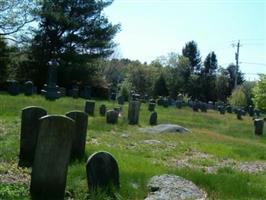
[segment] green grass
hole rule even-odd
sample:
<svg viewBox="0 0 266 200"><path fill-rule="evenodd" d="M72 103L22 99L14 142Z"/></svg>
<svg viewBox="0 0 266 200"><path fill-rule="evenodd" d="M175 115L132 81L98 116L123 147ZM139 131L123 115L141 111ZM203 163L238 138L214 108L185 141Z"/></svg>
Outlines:
<svg viewBox="0 0 266 200"><path fill-rule="evenodd" d="M176 123L192 130L190 134L154 134L142 133L138 132L138 127L148 127L149 114L146 103L141 105L140 122L138 126L132 126L127 124L127 105L123 105L124 115L116 125L105 124L105 118L99 115L99 107L103 102L109 108L117 107L116 103L104 101L96 101L95 117L89 117L89 123L87 135L86 156L83 161L71 163L68 170L67 185L66 191L76 199L111 199L104 193L89 193L86 178L85 166L87 157L97 151L103 150L112 153L119 163L121 188L115 195L115 199L144 199L148 192L146 186L148 181L152 176L167 173L179 175L192 181L207 192L209 199L266 199L266 173L249 174L226 168L221 169L215 174L208 174L200 169L176 168L175 162L191 152L203 152L211 155L215 160L233 159L237 162L246 161L266 161L266 130L262 137L254 136L253 123L251 118L246 116L242 121L237 120L235 115L231 114L221 115L216 111L208 111L208 113L195 113L189 108L177 109L173 107L166 108L160 107L156 108L159 123ZM18 162L20 130L20 121L21 109L27 106L41 106L47 110L49 114L64 114L72 110L83 110L86 102L82 99L62 98L52 102L46 100L40 96L27 97L23 95L11 96L1 92L0 97L0 166L0 176L8 171L8 166ZM0 199L29 199L29 185L20 183L4 183L0 181ZM192 160L191 163L206 166L212 166L214 162L211 157L205 160ZM151 145L146 144L142 141L150 139L159 140L161 144Z"/></svg>

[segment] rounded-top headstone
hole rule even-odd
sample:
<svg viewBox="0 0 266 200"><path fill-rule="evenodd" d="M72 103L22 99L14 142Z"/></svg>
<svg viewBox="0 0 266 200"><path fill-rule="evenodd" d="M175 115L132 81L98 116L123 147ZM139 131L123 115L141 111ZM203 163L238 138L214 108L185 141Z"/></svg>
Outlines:
<svg viewBox="0 0 266 200"><path fill-rule="evenodd" d="M263 135L263 131L264 121L263 119L254 119L254 125L255 131L255 135Z"/></svg>
<svg viewBox="0 0 266 200"><path fill-rule="evenodd" d="M19 160L18 166L23 167L28 167L32 166L34 158L34 152L35 152L38 135L39 129L39 119L47 114L46 110L40 107L34 106L29 106L31 107L27 107L22 110L21 123L20 143L20 147Z"/></svg>
<svg viewBox="0 0 266 200"><path fill-rule="evenodd" d="M75 121L75 132L73 138L71 154L71 158L74 159L79 159L83 157L85 152L85 147L87 134L88 120L88 114L84 113L86 112L76 111L73 111L66 113L66 116L69 117Z"/></svg>
<svg viewBox="0 0 266 200"><path fill-rule="evenodd" d="M63 200L65 191L67 174L68 166L70 158L72 143L73 134L75 129L75 122L70 118L65 116L53 115L48 115L40 119L40 126L34 160L32 169L30 189L31 196L33 200L46 199L50 199Z"/></svg>
<svg viewBox="0 0 266 200"><path fill-rule="evenodd" d="M95 105L95 101L89 100L87 100L85 104L85 113L86 113L91 116L94 116Z"/></svg>
<svg viewBox="0 0 266 200"><path fill-rule="evenodd" d="M88 185L89 189L93 190L99 188L108 190L112 187L120 188L119 187L119 171L118 164L116 160L110 153L106 152L97 152L92 155L89 158L87 162L86 167Z"/></svg>
<svg viewBox="0 0 266 200"><path fill-rule="evenodd" d="M101 116L105 116L106 112L106 106L103 104L102 104L99 109L99 112Z"/></svg>
<svg viewBox="0 0 266 200"><path fill-rule="evenodd" d="M109 124L117 124L118 120L118 117L119 113L117 111L113 110L108 110L106 113L106 122Z"/></svg>

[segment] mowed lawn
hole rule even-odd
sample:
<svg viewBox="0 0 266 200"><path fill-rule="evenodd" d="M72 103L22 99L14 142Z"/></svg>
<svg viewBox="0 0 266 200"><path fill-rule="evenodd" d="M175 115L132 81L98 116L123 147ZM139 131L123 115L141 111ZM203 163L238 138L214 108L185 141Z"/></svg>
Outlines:
<svg viewBox="0 0 266 200"><path fill-rule="evenodd" d="M86 171L85 167L88 156L97 151L107 151L114 155L119 164L121 189L110 199L144 199L148 192L147 183L152 176L166 173L179 175L193 182L208 193L209 199L266 199L266 172L251 173L243 172L235 168L226 166L220 168L214 173L208 173L207 168L228 161L235 163L266 163L266 132L264 127L264 135L260 137L254 135L253 119L246 115L240 122L234 114L221 115L216 111L210 110L206 113L196 112L187 107L180 109L173 107L165 108L156 106L156 110L158 114L158 123L171 123L183 126L192 131L186 134L162 134L140 133L139 128L149 126L149 113L147 104L141 103L140 122L138 126L127 125L127 102L123 107L124 113L116 125L105 124L106 118L99 115L99 106L104 103L109 109L119 106L114 102L96 100L95 117L89 117L89 122L87 135L86 156L83 160L70 163L67 179L66 199L108 199L109 197L102 192L97 193L89 193L86 178ZM62 98L52 102L46 100L41 96L36 95L31 97L27 97L23 95L15 96L10 96L4 93L0 93L0 199L8 200L19 199L30 199L29 192L29 179L30 169L17 169L19 149L21 110L27 106L40 106L46 109L49 114L58 114L62 115L73 110L84 110L85 99ZM192 167L178 166L178 161L186 160L191 164L198 167ZM157 140L161 143L149 144L146 140ZM202 157L196 155L207 155Z"/></svg>

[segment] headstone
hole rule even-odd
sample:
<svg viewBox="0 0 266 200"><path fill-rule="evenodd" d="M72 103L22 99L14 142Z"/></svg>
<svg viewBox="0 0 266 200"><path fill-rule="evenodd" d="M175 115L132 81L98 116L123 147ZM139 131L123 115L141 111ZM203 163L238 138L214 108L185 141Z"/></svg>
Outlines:
<svg viewBox="0 0 266 200"><path fill-rule="evenodd" d="M132 101L139 101L140 99L140 94L134 93L132 95Z"/></svg>
<svg viewBox="0 0 266 200"><path fill-rule="evenodd" d="M262 119L254 119L254 125L255 131L255 135L262 135L263 133L264 120Z"/></svg>
<svg viewBox="0 0 266 200"><path fill-rule="evenodd" d="M140 106L140 102L138 101L132 101L129 103L128 112L128 116L129 124L134 125L138 124L139 118Z"/></svg>
<svg viewBox="0 0 266 200"><path fill-rule="evenodd" d="M218 109L221 115L224 115L225 113L225 107L223 106L218 106Z"/></svg>
<svg viewBox="0 0 266 200"><path fill-rule="evenodd" d="M176 107L180 109L182 108L183 101L181 100L177 100L176 103Z"/></svg>
<svg viewBox="0 0 266 200"><path fill-rule="evenodd" d="M27 96L31 96L34 92L34 86L32 81L28 81L24 83L24 94Z"/></svg>
<svg viewBox="0 0 266 200"><path fill-rule="evenodd" d="M237 109L236 113L237 117L238 120L242 120L242 114L241 109Z"/></svg>
<svg viewBox="0 0 266 200"><path fill-rule="evenodd" d="M198 112L199 110L199 103L200 102L197 101L193 102L192 107L193 111Z"/></svg>
<svg viewBox="0 0 266 200"><path fill-rule="evenodd" d="M154 103L149 103L148 106L148 110L150 111L154 111L155 110L156 104Z"/></svg>
<svg viewBox="0 0 266 200"><path fill-rule="evenodd" d="M106 122L109 124L117 124L118 120L118 112L114 110L108 110L106 113Z"/></svg>
<svg viewBox="0 0 266 200"><path fill-rule="evenodd" d="M20 88L19 83L15 80L9 80L7 81L8 85L8 91L10 95L18 95L20 92Z"/></svg>
<svg viewBox="0 0 266 200"><path fill-rule="evenodd" d="M164 97L163 100L163 107L167 108L169 105L169 103L168 98Z"/></svg>
<svg viewBox="0 0 266 200"><path fill-rule="evenodd" d="M79 111L73 111L66 113L66 116L74 120L75 122L75 131L73 137L71 153L71 159L81 159L84 155L85 151L85 147L87 134L88 120L88 116L86 113Z"/></svg>
<svg viewBox="0 0 266 200"><path fill-rule="evenodd" d="M93 190L97 190L99 188L107 191L114 187L118 189L120 184L119 181L119 171L118 164L116 160L110 153L106 152L99 152L95 153L89 157L86 165L86 169L88 185L89 189Z"/></svg>
<svg viewBox="0 0 266 200"><path fill-rule="evenodd" d="M87 100L85 104L85 111L88 115L93 116L94 116L95 105L95 101L89 100Z"/></svg>
<svg viewBox="0 0 266 200"><path fill-rule="evenodd" d="M105 116L106 112L106 106L103 104L102 104L99 109L99 112L101 116Z"/></svg>
<svg viewBox="0 0 266 200"><path fill-rule="evenodd" d="M116 100L116 92L111 92L111 94L110 99L114 101Z"/></svg>
<svg viewBox="0 0 266 200"><path fill-rule="evenodd" d="M124 105L124 100L125 102L124 97L125 96L119 96L117 99L119 105Z"/></svg>
<svg viewBox="0 0 266 200"><path fill-rule="evenodd" d="M60 94L61 98L62 97L66 96L66 88L62 87L59 88Z"/></svg>
<svg viewBox="0 0 266 200"><path fill-rule="evenodd" d="M157 112L152 112L151 117L150 115L150 120L149 121L150 125L157 125Z"/></svg>
<svg viewBox="0 0 266 200"><path fill-rule="evenodd" d="M254 116L254 107L251 105L249 105L248 110L249 116L252 117Z"/></svg>
<svg viewBox="0 0 266 200"><path fill-rule="evenodd" d="M257 117L260 117L260 110L259 109L255 109L254 111L254 115Z"/></svg>
<svg viewBox="0 0 266 200"><path fill-rule="evenodd" d="M34 157L34 152L35 152L38 135L39 127L39 119L47 114L46 110L40 107L32 106L31 107L27 107L22 110L21 123L20 143L20 147L19 160L18 166L23 167L31 167L33 163Z"/></svg>
<svg viewBox="0 0 266 200"><path fill-rule="evenodd" d="M78 98L79 96L79 87L78 86L74 86L72 90L72 97L74 98Z"/></svg>
<svg viewBox="0 0 266 200"><path fill-rule="evenodd" d="M40 119L40 126L34 160L31 177L30 189L30 193L33 200L46 199L50 199L63 200L65 191L67 174L68 166L70 158L72 144L72 140L75 128L75 122L71 119L67 117L55 115L45 116Z"/></svg>
<svg viewBox="0 0 266 200"><path fill-rule="evenodd" d="M156 105L156 103L155 99L151 99L150 98L149 103L155 103Z"/></svg>
<svg viewBox="0 0 266 200"><path fill-rule="evenodd" d="M208 101L208 109L214 109L214 106L212 101Z"/></svg>
<svg viewBox="0 0 266 200"><path fill-rule="evenodd" d="M232 106L228 105L226 108L226 109L228 113L232 113Z"/></svg>
<svg viewBox="0 0 266 200"><path fill-rule="evenodd" d="M84 98L87 99L91 99L91 95L92 91L91 87L89 85L85 85L84 88Z"/></svg>
<svg viewBox="0 0 266 200"><path fill-rule="evenodd" d="M157 104L158 106L162 106L164 103L163 97L159 96L158 101L157 99Z"/></svg>
<svg viewBox="0 0 266 200"><path fill-rule="evenodd" d="M203 102L200 103L200 108L201 112L207 112L207 104Z"/></svg>

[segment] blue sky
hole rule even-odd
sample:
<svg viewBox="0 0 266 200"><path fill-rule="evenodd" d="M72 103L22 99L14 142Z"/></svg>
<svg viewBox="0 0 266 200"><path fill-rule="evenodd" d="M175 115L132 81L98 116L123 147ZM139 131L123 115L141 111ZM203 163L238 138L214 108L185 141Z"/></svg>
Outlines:
<svg viewBox="0 0 266 200"><path fill-rule="evenodd" d="M186 42L193 40L197 42L203 60L209 52L214 51L218 58L219 65L225 67L230 63L235 62L235 54L236 48L232 48L232 43L236 43L239 39L241 44L240 51L240 70L246 74L246 80L253 80L257 78L256 73L266 73L266 0L114 0L113 4L105 9L105 14L112 23L121 23L121 30L116 36L115 41L119 44L118 49L118 56L144 62L149 62L162 55L166 55L170 52L175 52L180 54Z"/></svg>

